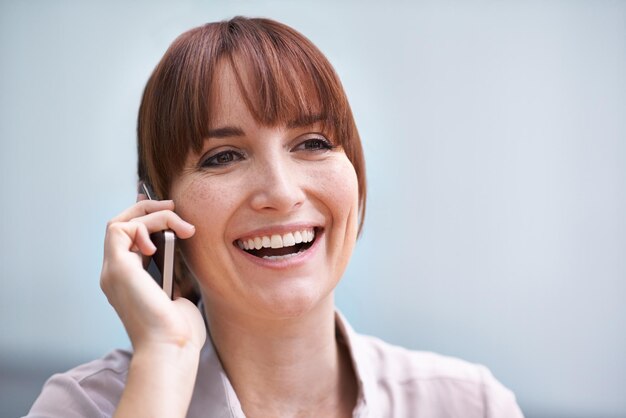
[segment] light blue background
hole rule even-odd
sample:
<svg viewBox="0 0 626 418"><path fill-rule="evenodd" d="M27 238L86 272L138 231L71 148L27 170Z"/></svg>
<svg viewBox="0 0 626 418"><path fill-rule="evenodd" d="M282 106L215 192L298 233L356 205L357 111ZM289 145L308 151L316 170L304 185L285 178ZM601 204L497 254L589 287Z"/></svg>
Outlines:
<svg viewBox="0 0 626 418"><path fill-rule="evenodd" d="M0 407L12 414L24 413L43 381L40 375L97 357L115 347L129 345L123 329L98 286L105 222L135 200L135 124L140 95L150 72L174 37L190 27L240 14L271 17L293 26L314 41L333 63L347 90L364 144L368 168L369 198L365 230L337 295L338 304L357 330L415 349L431 350L482 363L515 392L527 416L602 417L626 415L626 1L467 1L421 2L343 1L164 1L163 2L3 1L0 5L0 182L1 193L0 248ZM22 388L26 376L35 376L35 393Z"/></svg>

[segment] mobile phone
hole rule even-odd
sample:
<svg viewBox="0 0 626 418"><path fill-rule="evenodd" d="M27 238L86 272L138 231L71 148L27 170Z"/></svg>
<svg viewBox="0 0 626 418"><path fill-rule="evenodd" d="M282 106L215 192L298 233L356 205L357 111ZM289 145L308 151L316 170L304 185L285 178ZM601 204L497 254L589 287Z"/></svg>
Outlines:
<svg viewBox="0 0 626 418"><path fill-rule="evenodd" d="M173 231L168 230L151 233L150 238L156 248L156 252L152 257L146 269L164 291L171 300L173 296L173 278L174 260L176 237ZM139 193L144 194L150 200L158 200L149 184L145 182L141 182L139 188Z"/></svg>

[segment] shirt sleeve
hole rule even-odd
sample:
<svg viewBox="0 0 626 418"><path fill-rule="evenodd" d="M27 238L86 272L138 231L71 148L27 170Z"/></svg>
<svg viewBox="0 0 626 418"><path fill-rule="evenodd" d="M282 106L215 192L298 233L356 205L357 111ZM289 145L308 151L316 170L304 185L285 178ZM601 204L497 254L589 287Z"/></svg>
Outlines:
<svg viewBox="0 0 626 418"><path fill-rule="evenodd" d="M52 376L45 384L41 393L32 406L26 418L58 418L111 417L115 410L115 402L105 399L106 397L91 389L98 389L94 386L102 386L99 379L84 379L78 380L72 375L65 373Z"/></svg>
<svg viewBox="0 0 626 418"><path fill-rule="evenodd" d="M482 386L483 400L485 408L485 418L523 418L523 414L518 405L514 394L497 380L487 368L481 366Z"/></svg>
<svg viewBox="0 0 626 418"><path fill-rule="evenodd" d="M59 418L66 417L70 418L87 417L102 417L104 416L93 401L75 379L63 374L58 374L51 377L45 384L40 395L36 400L31 409L26 417L31 418Z"/></svg>

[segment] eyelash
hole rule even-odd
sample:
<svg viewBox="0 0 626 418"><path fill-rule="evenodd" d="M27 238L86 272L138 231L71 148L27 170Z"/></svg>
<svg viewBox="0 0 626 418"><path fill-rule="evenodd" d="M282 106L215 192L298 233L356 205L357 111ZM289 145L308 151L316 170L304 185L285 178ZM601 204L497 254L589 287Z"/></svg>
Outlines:
<svg viewBox="0 0 626 418"><path fill-rule="evenodd" d="M312 137L305 140L296 147L297 148L304 145L306 150L311 151L316 151L331 150L336 147L328 140L322 137ZM313 144L311 143L316 143L320 145L320 147L314 149L306 148L306 144L307 145Z"/></svg>
<svg viewBox="0 0 626 418"><path fill-rule="evenodd" d="M233 150L228 150L222 151L216 154L209 157L202 161L201 166L205 168L210 167L220 167L226 166L230 164L235 161L243 159L244 157L241 153ZM218 162L218 159L226 156L230 156L230 160L225 162Z"/></svg>
<svg viewBox="0 0 626 418"><path fill-rule="evenodd" d="M202 168L223 167L227 166L237 161L244 159L245 157L243 153L233 150L225 150L210 156L203 160L200 164ZM306 139L296 146L292 151L321 152L331 150L337 147L328 140L322 137L312 137ZM228 161L217 162L219 159L228 157ZM314 148L309 147L313 144L317 146Z"/></svg>

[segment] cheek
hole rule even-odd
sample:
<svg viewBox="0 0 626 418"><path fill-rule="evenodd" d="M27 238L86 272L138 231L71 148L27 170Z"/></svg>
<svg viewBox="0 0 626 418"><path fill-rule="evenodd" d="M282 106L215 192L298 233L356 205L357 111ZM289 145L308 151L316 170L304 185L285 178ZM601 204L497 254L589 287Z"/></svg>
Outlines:
<svg viewBox="0 0 626 418"><path fill-rule="evenodd" d="M318 197L331 213L333 217L333 222L341 225L345 225L346 231L346 238L348 238L358 223L358 182L355 170L347 156L343 155L325 165L313 173L310 180L312 183L318 185Z"/></svg>
<svg viewBox="0 0 626 418"><path fill-rule="evenodd" d="M318 198L330 216L331 223L327 232L326 248L328 260L329 277L334 285L341 279L351 257L356 241L358 230L358 182L355 170L348 158L344 157L316 173L315 184L322 186L318 190Z"/></svg>
<svg viewBox="0 0 626 418"><path fill-rule="evenodd" d="M189 269L204 290L212 281L205 278L224 275L224 264L216 261L226 259L224 243L224 239L226 226L233 209L237 204L236 200L237 196L233 191L232 184L222 178L203 176L198 176L194 178L186 178L173 189L172 196L175 202L177 214L195 226L196 232L192 238L178 241L185 261ZM220 293L219 287L209 286L214 291Z"/></svg>
<svg viewBox="0 0 626 418"><path fill-rule="evenodd" d="M185 220L195 225L197 229L204 227L208 222L220 223L220 217L227 213L226 209L232 204L232 193L228 193L229 188L218 181L213 181L199 177L189 181L181 187L179 192L175 196L176 212Z"/></svg>
<svg viewBox="0 0 626 418"><path fill-rule="evenodd" d="M190 222L194 216L195 217L200 207L207 205L211 206L218 203L215 194L209 184L200 180L202 179L194 179L186 183L176 195L175 199L176 209L180 215L188 217Z"/></svg>
<svg viewBox="0 0 626 418"><path fill-rule="evenodd" d="M215 243L223 238L228 215L232 211L228 209L234 205L232 193L228 193L228 187L209 178L199 177L188 181L173 195L178 215L182 218L196 227L196 232L192 238L182 241L181 245L187 255L192 259L202 254L211 253L210 249L219 248Z"/></svg>

